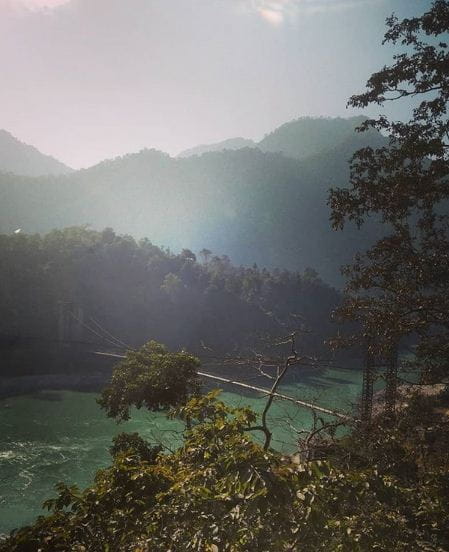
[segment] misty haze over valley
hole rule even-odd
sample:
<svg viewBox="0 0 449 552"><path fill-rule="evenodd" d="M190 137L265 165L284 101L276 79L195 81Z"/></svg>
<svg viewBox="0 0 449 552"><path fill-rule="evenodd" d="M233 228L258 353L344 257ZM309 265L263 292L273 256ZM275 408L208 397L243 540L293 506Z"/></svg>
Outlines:
<svg viewBox="0 0 449 552"><path fill-rule="evenodd" d="M95 229L110 227L121 233L129 233L137 238L148 237L157 245L163 245L175 251L188 248L196 252L206 248L219 255L227 254L234 263L302 271L313 266L326 281L340 285L339 266L350 261L353 255L382 231L373 224L356 234L350 226L344 233L336 233L330 228L327 195L330 187L344 186L348 179L348 161L354 151L365 145L380 146L385 142L380 134L357 134L354 129L365 119L357 117L347 119L300 119L285 124L250 146L238 139L194 149L175 158L155 150L146 150L103 162L88 169L73 172L41 156L31 157L23 145L9 138L10 162L5 158L5 168L12 172L0 176L1 203L0 210L0 231L9 233L19 228L28 233L49 231L53 229L86 224ZM22 171L35 176L26 178L12 174L20 159Z"/></svg>

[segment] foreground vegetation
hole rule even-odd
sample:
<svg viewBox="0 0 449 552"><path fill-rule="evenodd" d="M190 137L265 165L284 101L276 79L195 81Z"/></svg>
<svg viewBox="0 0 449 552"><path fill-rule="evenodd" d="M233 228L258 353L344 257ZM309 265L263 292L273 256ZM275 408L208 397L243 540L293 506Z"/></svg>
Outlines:
<svg viewBox="0 0 449 552"><path fill-rule="evenodd" d="M356 425L351 436L332 444L325 460L294 461L254 442L254 433L258 430L256 416L249 408L229 408L219 400L218 391L200 395L196 374L197 360L186 353L169 353L161 346L152 342L138 353L132 353L117 367L110 385L99 400L110 416L120 419L128 417L130 405L149 409L172 408L168 414L186 422L182 446L174 452L167 452L134 434L121 434L113 441L111 467L98 472L93 486L83 491L60 484L57 497L45 503L51 514L41 518L31 527L16 531L0 548L4 552L42 551L185 551L311 551L444 551L449 545L449 425L440 411L449 412L449 395L429 399L419 395L412 398L396 426L387 418L379 417L368 436ZM329 443L321 441L319 449L324 450Z"/></svg>

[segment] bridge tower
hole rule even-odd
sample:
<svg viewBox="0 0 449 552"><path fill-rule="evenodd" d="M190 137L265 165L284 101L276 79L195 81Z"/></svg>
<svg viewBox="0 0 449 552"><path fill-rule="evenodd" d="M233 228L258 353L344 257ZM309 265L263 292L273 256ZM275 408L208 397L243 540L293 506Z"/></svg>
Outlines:
<svg viewBox="0 0 449 552"><path fill-rule="evenodd" d="M382 355L376 356L375 353L376 348L373 347L373 342L367 339L365 343L365 362L363 372L362 392L361 401L361 420L364 425L369 425L371 421L373 408L374 384L376 377L376 369L384 369L385 381L384 400L386 413L393 417L396 409L398 380L398 344L396 343L386 346Z"/></svg>
<svg viewBox="0 0 449 552"><path fill-rule="evenodd" d="M389 349L386 361L386 370L385 377L386 381L385 394L385 409L388 414L393 417L395 414L397 398L398 376L398 349L397 344L392 344Z"/></svg>
<svg viewBox="0 0 449 552"><path fill-rule="evenodd" d="M363 374L361 404L361 420L364 425L369 425L372 417L373 400L375 373L375 362L371 342L366 339L365 346L365 362L363 372Z"/></svg>

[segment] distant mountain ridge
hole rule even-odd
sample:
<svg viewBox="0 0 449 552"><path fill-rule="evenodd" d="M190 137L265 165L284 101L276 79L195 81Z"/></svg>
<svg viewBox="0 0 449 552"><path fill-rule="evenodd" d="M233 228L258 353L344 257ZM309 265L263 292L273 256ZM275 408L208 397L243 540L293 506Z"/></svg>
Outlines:
<svg viewBox="0 0 449 552"><path fill-rule="evenodd" d="M29 176L60 175L67 174L74 170L51 156L43 154L36 148L20 141L7 131L0 129L0 171L6 173L13 173L18 175Z"/></svg>
<svg viewBox="0 0 449 552"><path fill-rule="evenodd" d="M219 255L228 254L233 263L302 271L308 267L316 269L324 280L335 285L343 283L338 266L351 262L355 252L364 250L385 230L373 221L360 231L350 226L343 232L334 232L329 225L328 188L346 186L349 178L349 159L356 149L368 145L376 147L385 144L386 138L379 134L348 132L361 121L353 118L342 124L339 120L318 120L319 129L314 132L307 148L309 155L305 157L306 145L297 137L305 134L296 132L289 143L285 136L292 136L291 128L283 126L270 135L268 146L281 151L263 151L259 148L226 149L185 157L172 158L167 154L151 149L105 161L93 167L62 176L28 178L0 174L0 232L9 233L20 227L25 232L45 232L52 229L89 223L96 229L110 227L138 238L146 236L154 243L176 250L187 248L197 252L205 248ZM334 143L324 138L321 150L317 136L326 132L334 136ZM341 132L332 131L333 121Z"/></svg>
<svg viewBox="0 0 449 552"><path fill-rule="evenodd" d="M233 150L241 149L247 147L252 148L257 147L256 143L253 140L240 137L225 140L220 142L209 144L203 144L180 152L177 156L179 158L189 157L195 155L201 155L208 152L218 151Z"/></svg>
<svg viewBox="0 0 449 552"><path fill-rule="evenodd" d="M332 118L322 117L318 118L304 117L285 123L264 137L257 145L262 151L278 153L300 160L329 151L349 139L355 138L355 130L366 119L365 115L346 118Z"/></svg>
<svg viewBox="0 0 449 552"><path fill-rule="evenodd" d="M349 118L302 117L286 123L275 129L258 142L252 140L239 137L212 144L203 144L183 151L176 157L187 157L212 152L242 149L246 147L259 149L265 152L280 153L286 156L301 160L332 149L340 143L354 136L354 131L367 118L364 116L357 116Z"/></svg>

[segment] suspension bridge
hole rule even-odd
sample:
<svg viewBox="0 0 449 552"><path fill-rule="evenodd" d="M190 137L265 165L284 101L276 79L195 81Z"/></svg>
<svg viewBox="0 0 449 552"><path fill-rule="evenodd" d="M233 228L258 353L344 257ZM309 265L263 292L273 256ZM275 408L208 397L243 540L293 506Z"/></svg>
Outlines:
<svg viewBox="0 0 449 552"><path fill-rule="evenodd" d="M34 343L53 343L65 348L81 351L85 354L112 359L126 359L126 351L133 350L131 346L115 336L94 318L90 316L86 317L83 309L76 307L71 302L61 302L59 306L58 327L57 336L53 339L34 337L8 336L0 335L0 348L15 347L25 344L30 346ZM361 393L360 420L355 415L322 406L316 403L290 396L267 388L254 385L235 379L227 378L209 372L199 371L198 375L208 380L223 384L234 386L293 403L300 407L322 414L334 417L345 423L351 423L361 420L364 424L370 424L373 408L374 383L377 371L381 365L386 366L386 383L385 398L387 410L394 411L396 396L397 374L397 350L392 349L391 354L386 360L375 359L367 346L367 352L363 369L363 379ZM91 337L95 337L95 341L85 339L86 331ZM229 366L230 359L226 357L226 361ZM207 358L199 359L204 362Z"/></svg>

